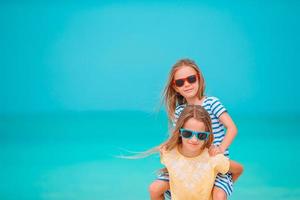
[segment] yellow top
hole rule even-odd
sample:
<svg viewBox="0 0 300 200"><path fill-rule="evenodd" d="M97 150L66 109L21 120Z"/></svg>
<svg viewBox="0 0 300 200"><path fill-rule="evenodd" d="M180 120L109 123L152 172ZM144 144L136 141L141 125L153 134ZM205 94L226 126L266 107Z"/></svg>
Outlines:
<svg viewBox="0 0 300 200"><path fill-rule="evenodd" d="M202 153L198 156L192 158L183 156L178 150L178 148L175 148L169 151L161 151L161 163L165 165L169 173L170 187L172 198L172 200L212 200L212 190L215 180L217 174L220 173L225 174L229 169L229 160L223 154L219 154L211 158L208 153L208 149L205 148Z"/></svg>

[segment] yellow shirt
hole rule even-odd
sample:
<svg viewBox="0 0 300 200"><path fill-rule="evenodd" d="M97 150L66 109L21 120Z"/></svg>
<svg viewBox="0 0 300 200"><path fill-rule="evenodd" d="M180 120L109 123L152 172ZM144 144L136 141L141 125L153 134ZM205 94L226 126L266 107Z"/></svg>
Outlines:
<svg viewBox="0 0 300 200"><path fill-rule="evenodd" d="M161 163L165 165L169 173L170 187L172 198L172 200L212 200L212 190L215 180L217 174L220 173L225 174L229 169L229 160L223 154L219 154L211 158L208 153L208 149L204 149L202 153L198 156L192 158L183 156L178 150L178 148L175 148L169 151L161 151Z"/></svg>

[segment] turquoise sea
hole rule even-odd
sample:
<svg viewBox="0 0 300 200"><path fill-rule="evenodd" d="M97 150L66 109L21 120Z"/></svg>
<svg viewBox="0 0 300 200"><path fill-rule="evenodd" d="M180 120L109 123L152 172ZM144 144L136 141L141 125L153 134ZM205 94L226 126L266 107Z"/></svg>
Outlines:
<svg viewBox="0 0 300 200"><path fill-rule="evenodd" d="M59 1L53 0L10 1L0 1L0 192L0 200L148 200L148 186L155 178L155 173L161 166L157 155L137 160L120 159L119 155L128 155L130 151L144 151L164 141L167 135L167 121L165 112L152 113L159 101L171 67L180 58L194 59L205 76L206 95L218 97L230 113L238 127L239 133L231 147L231 158L244 164L245 172L235 186L232 200L300 200L300 176L298 172L300 164L299 148L300 100L299 86L300 46L300 1L287 0L267 1L254 0L250 1L177 1L109 0L101 1L91 0Z"/></svg>
<svg viewBox="0 0 300 200"><path fill-rule="evenodd" d="M130 111L112 111L112 112L74 113L4 117L0 117L0 200L26 199L47 200L68 200L119 199L134 200L149 199L147 189L149 184L155 177L156 170L160 168L159 157L155 155L144 159L135 160L119 159L117 155L128 155L129 151L142 151L152 147L163 141L167 135L167 121L163 112L154 114ZM231 158L244 164L245 172L235 186L235 190L230 200L277 200L281 199L290 200L300 199L300 186L298 169L300 164L299 151L299 141L298 126L300 122L300 118L292 117L271 117L267 118L243 117L235 117L239 133L231 148Z"/></svg>

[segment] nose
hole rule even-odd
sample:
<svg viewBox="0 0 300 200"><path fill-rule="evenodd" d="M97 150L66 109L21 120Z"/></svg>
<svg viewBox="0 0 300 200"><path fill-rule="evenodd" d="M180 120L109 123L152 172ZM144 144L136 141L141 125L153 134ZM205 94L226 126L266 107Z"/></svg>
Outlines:
<svg viewBox="0 0 300 200"><path fill-rule="evenodd" d="M194 134L190 140L194 143L197 143L198 140Z"/></svg>
<svg viewBox="0 0 300 200"><path fill-rule="evenodd" d="M184 82L184 87L190 86L191 85L186 79Z"/></svg>

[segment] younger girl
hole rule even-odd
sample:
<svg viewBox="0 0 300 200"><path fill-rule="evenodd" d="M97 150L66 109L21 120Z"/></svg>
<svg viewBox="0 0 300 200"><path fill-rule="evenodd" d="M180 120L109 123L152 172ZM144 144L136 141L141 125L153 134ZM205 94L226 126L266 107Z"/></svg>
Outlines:
<svg viewBox="0 0 300 200"><path fill-rule="evenodd" d="M227 111L218 98L210 96L205 96L205 85L203 76L200 70L194 61L187 59L182 59L175 64L171 70L168 82L164 91L164 102L165 102L169 119L175 124L182 110L188 105L200 105L208 112L212 122L212 130L214 138L213 144L209 149L209 154L212 155L223 154L227 157L229 157L229 147L237 133L237 129L233 121ZM242 172L244 168L239 164L232 161L233 164L237 170L235 174L227 173L225 175L219 174L217 175L213 190L213 200L226 200L229 195L231 195L233 188L233 183ZM153 197L161 197L169 186L168 179L168 173L163 173L158 178L158 180L154 181L150 186L150 195ZM225 128L227 129L226 134L225 133Z"/></svg>
<svg viewBox="0 0 300 200"><path fill-rule="evenodd" d="M166 167L169 173L170 184L170 188L173 200L212 200L212 190L216 176L219 173L225 174L229 170L230 164L228 158L221 154L211 157L208 152L213 140L211 121L210 117L206 110L200 106L186 106L179 118L175 128L172 133L170 138L160 146L161 157L161 161ZM236 170L231 167L232 172ZM154 199L164 199L162 198L151 198Z"/></svg>

